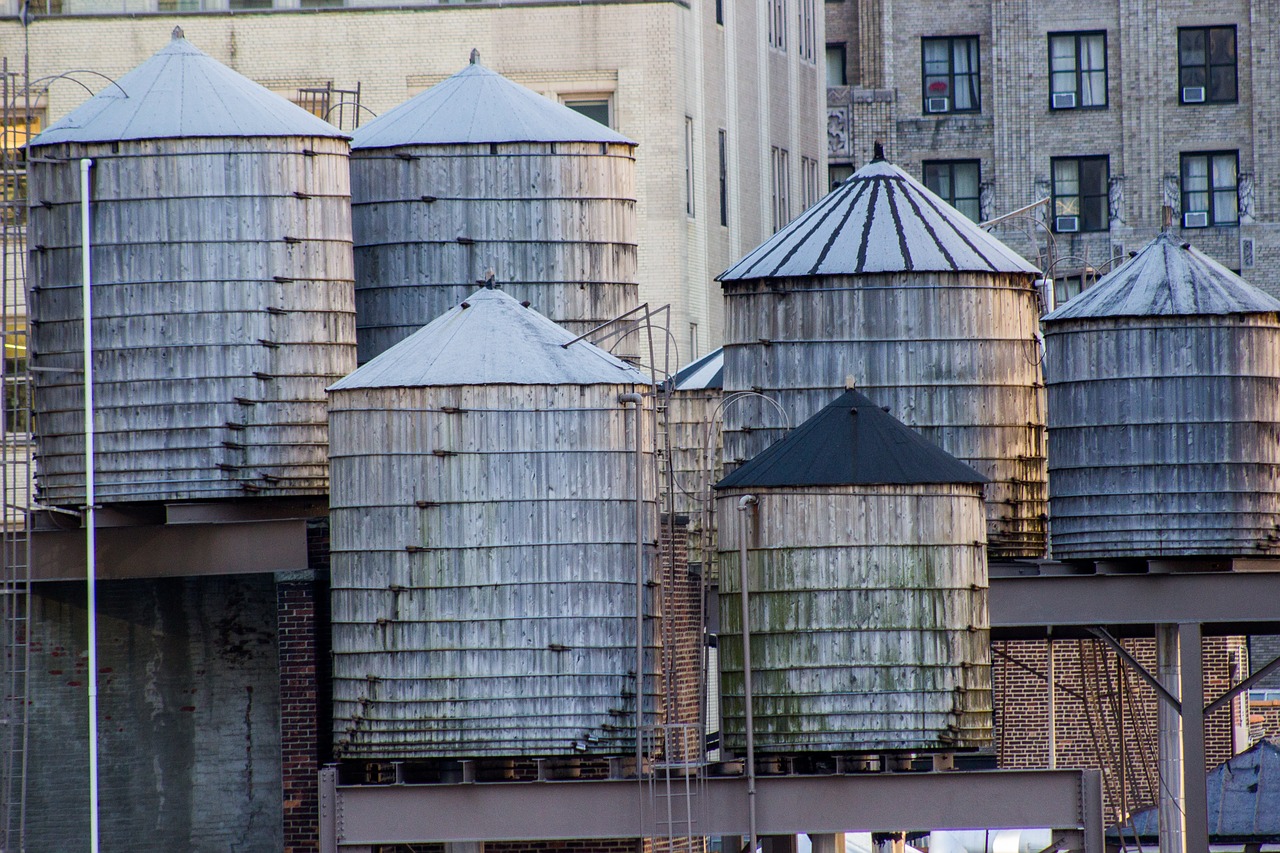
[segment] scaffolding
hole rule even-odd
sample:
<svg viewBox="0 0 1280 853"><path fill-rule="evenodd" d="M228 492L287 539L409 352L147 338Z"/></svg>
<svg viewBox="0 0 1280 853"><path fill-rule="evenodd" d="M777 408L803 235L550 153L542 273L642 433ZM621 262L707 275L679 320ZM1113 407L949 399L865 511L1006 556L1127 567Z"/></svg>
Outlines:
<svg viewBox="0 0 1280 853"><path fill-rule="evenodd" d="M0 181L4 182L0 202L0 332L4 353L0 366L0 393L3 399L3 415L0 419L0 496L4 497L0 529L0 643L3 649L3 681L0 699L0 852L25 850L29 670L30 570L29 506L32 486L31 387L27 356L26 278L26 240L27 205L25 144L32 128L31 96L23 72L12 71L6 58L0 68L0 92L3 96L4 145L0 146Z"/></svg>

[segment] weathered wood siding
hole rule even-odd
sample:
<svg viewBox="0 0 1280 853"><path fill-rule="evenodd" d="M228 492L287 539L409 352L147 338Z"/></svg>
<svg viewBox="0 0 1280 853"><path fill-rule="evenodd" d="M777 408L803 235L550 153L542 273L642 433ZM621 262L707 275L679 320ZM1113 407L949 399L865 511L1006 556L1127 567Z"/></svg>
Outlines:
<svg viewBox="0 0 1280 853"><path fill-rule="evenodd" d="M991 480L987 488L988 540L993 558L1040 557L1046 549L1047 487L1044 398L1036 296L1028 275L968 273L891 274L790 279L761 279L726 282L725 394L755 390L777 400L788 414L790 427L798 426L851 384L890 413ZM724 455L730 471L785 434L778 412L764 400L747 397L725 411Z"/></svg>
<svg viewBox="0 0 1280 853"><path fill-rule="evenodd" d="M426 145L387 149L355 149L351 162L359 361L364 364L467 297L492 273L503 290L574 332L580 334L638 305L636 197L633 146L596 143L506 143L489 145Z"/></svg>
<svg viewBox="0 0 1280 853"><path fill-rule="evenodd" d="M673 390L667 402L667 416L672 463L672 490L675 513L689 518L688 560L692 564L699 564L715 575L715 515L713 486L723 475L721 424L718 408L722 398L721 389Z"/></svg>
<svg viewBox="0 0 1280 853"><path fill-rule="evenodd" d="M1065 321L1046 325L1046 375L1048 381L1052 552L1056 559L1152 558L1217 555L1272 556L1280 553L1280 321L1274 314L1097 318Z"/></svg>
<svg viewBox="0 0 1280 853"><path fill-rule="evenodd" d="M92 216L97 495L106 502L316 494L328 491L325 387L355 367L354 308L347 142L328 138L212 138L49 146L31 152L30 307L39 497L46 502L63 505L83 503L82 287L78 157L92 157Z"/></svg>
<svg viewBox="0 0 1280 853"><path fill-rule="evenodd" d="M616 399L636 386L493 386L478 387L383 388L334 391L331 403L333 485L331 499L335 751L347 758L591 755L625 755L634 749L637 685L635 652L636 536L655 542L656 522L649 413L642 417L644 530L636 531L635 414ZM651 590L646 598L644 722L653 723L659 657L653 626L657 597Z"/></svg>
<svg viewBox="0 0 1280 853"><path fill-rule="evenodd" d="M905 485L751 490L759 498L758 527L749 540L748 563L756 749L765 752L862 752L974 747L991 741L991 682L982 496L978 485ZM722 566L720 608L721 704L725 746L738 752L744 748L743 660L738 546L747 514L736 509L742 490L724 490L717 498Z"/></svg>

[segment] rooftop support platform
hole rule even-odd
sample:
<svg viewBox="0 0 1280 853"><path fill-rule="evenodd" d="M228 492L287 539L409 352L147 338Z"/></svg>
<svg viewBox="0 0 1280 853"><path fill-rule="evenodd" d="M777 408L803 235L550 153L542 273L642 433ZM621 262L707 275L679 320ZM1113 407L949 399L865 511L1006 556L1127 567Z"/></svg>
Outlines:
<svg viewBox="0 0 1280 853"><path fill-rule="evenodd" d="M1096 770L893 773L762 777L756 779L759 835L945 829L1050 827L1064 832L1064 848L1103 853L1101 775ZM663 837L661 816L646 783L633 780L413 785L338 785L336 767L321 770L321 853L362 852L382 844ZM745 835L748 829L747 780L741 777L704 778L693 824L699 836Z"/></svg>

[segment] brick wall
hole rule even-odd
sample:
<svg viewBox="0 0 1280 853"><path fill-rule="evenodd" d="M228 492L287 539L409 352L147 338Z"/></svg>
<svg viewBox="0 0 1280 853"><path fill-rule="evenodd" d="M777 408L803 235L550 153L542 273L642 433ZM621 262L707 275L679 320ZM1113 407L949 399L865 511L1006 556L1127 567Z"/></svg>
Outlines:
<svg viewBox="0 0 1280 853"><path fill-rule="evenodd" d="M1088 640L1061 640L1054 643L1057 759L1059 768L1102 769L1107 820L1155 802L1157 754L1156 692L1120 663L1118 657L1100 642ZM997 759L1003 769L1048 767L1047 643L1028 641L998 641L993 644L993 671ZM1244 676L1238 671L1245 643L1238 637L1211 637L1204 640L1205 701L1211 700ZM1242 698L1206 718L1206 771L1233 756L1233 722L1244 719L1246 701ZM1155 668L1155 645L1152 639L1123 640L1125 646L1149 672Z"/></svg>

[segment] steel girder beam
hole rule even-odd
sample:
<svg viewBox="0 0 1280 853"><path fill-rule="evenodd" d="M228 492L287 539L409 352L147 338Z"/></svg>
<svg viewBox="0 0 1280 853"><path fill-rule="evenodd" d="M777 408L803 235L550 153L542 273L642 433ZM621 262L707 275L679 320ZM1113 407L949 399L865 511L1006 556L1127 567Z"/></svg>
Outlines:
<svg viewBox="0 0 1280 853"><path fill-rule="evenodd" d="M335 767L321 771L321 852L328 853L387 844L469 841L511 841L657 837L665 836L666 798L649 783L631 780L413 785L339 786ZM1059 771L998 771L762 777L757 779L758 830L761 835L863 831L1048 827L1082 832L1087 853L1102 853L1103 837L1101 781L1098 771L1063 770ZM748 828L746 780L740 777L713 777L694 784L695 832L701 836L744 835ZM684 809L683 782L672 782L673 805Z"/></svg>
<svg viewBox="0 0 1280 853"><path fill-rule="evenodd" d="M1049 627L1055 636L1071 635L1071 629L1081 632L1089 626L1110 626L1120 635L1153 634L1155 624L1199 623L1206 635L1253 633L1280 633L1280 572L1224 572L1214 573L992 577L990 581L989 609L993 636L998 639L1042 636Z"/></svg>

